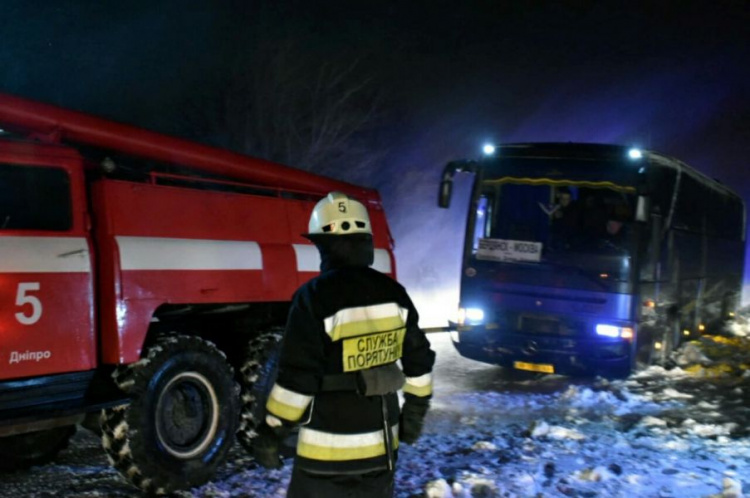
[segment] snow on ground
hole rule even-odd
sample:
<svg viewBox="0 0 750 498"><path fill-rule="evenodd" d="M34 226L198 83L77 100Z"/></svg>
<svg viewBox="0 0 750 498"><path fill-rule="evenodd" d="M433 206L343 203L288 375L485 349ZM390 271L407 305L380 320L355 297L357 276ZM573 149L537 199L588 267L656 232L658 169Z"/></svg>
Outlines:
<svg viewBox="0 0 750 498"><path fill-rule="evenodd" d="M682 349L673 359L685 368L652 367L621 382L595 381L587 385L571 385L571 379L548 377L532 382L507 382L504 390L455 393L431 414L428 435L413 448L404 448L401 465L410 471L399 475L399 497L419 496L419 483L428 475L431 479L426 496L440 497L499 496L656 496L670 497L741 496L750 492L750 382L747 375L750 350L748 334L737 334L738 338L706 337ZM533 384L538 393L526 393L527 384ZM559 388L545 393L545 384Z"/></svg>
<svg viewBox="0 0 750 498"><path fill-rule="evenodd" d="M438 354L433 407L428 417L423 438L415 446L401 446L396 479L396 498L540 497L750 497L750 339L740 326L732 337L705 337L682 348L668 368L652 367L621 381L574 379L557 376L519 378L502 369L461 358L454 350L447 333L429 336ZM54 464L0 476L0 496L36 496L95 497L138 496L137 492L124 483L106 462L96 437L83 431ZM281 471L259 469L237 444L212 483L178 495L186 497L284 497L291 470L291 459Z"/></svg>
<svg viewBox="0 0 750 498"><path fill-rule="evenodd" d="M750 490L750 440L746 437L733 437L739 423L723 421L714 404L697 405L693 397L674 388L657 388L636 394L620 383L599 382L589 386L571 386L554 393L532 394L508 392L472 393L457 396L454 411L444 409L432 413L429 435L414 448L404 448L398 483L399 497L418 496L420 485L427 476L434 481L444 480L448 486L431 492L434 497L503 496L707 496L721 492L724 488ZM481 490L474 490L479 482Z"/></svg>

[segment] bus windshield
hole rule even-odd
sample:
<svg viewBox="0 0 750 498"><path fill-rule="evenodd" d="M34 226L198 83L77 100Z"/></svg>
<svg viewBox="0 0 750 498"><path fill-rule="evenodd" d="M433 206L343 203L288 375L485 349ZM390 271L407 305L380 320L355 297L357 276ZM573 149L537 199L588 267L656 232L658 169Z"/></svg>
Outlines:
<svg viewBox="0 0 750 498"><path fill-rule="evenodd" d="M527 178L503 177L482 182L473 232L472 254L477 260L492 261L506 264L545 267L558 272L567 270L583 277L584 284L576 286L574 278L565 279L564 287L592 287L607 290L612 282L624 282L630 279L630 259L634 246L633 227L636 202L635 189L606 182L542 182Z"/></svg>

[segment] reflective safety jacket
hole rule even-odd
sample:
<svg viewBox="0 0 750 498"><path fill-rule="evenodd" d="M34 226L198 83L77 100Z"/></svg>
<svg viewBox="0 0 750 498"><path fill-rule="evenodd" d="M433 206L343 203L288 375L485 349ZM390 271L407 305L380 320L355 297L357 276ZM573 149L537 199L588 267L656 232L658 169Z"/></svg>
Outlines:
<svg viewBox="0 0 750 498"><path fill-rule="evenodd" d="M396 393L379 396L366 396L352 389L332 390L320 388L328 377L357 377L358 372L400 361L406 380L402 391L421 397L431 396L434 354L424 334L418 327L418 314L404 288L390 277L368 267L350 266L326 271L300 288L294 296L287 324L279 366L279 374L266 406L268 413L289 424L301 424L295 464L308 472L326 474L362 473L392 467L398 445L399 400Z"/></svg>

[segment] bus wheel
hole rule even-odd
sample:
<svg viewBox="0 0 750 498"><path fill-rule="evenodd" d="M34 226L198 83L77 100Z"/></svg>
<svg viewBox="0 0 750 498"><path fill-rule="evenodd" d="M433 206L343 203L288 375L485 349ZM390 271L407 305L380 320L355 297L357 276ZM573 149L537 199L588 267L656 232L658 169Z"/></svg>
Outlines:
<svg viewBox="0 0 750 498"><path fill-rule="evenodd" d="M196 337L170 336L159 339L148 351L145 358L121 370L115 378L120 388L131 395L131 404L103 411L101 420L103 446L112 464L133 484L150 494L165 494L203 484L213 476L215 470L224 460L233 442L238 423L239 411L238 390L233 378L233 371L224 354L211 343Z"/></svg>
<svg viewBox="0 0 750 498"><path fill-rule="evenodd" d="M660 343L660 348L655 348L654 355L654 362L668 369L672 365L672 361L671 357L673 352L677 350L681 343L680 326L679 318L675 317L668 321L662 330L660 335L658 333L656 341Z"/></svg>
<svg viewBox="0 0 750 498"><path fill-rule="evenodd" d="M66 448L70 439L76 433L76 425L70 425L33 432L9 436L0 438L0 470L16 470L46 463L50 461L61 451Z"/></svg>
<svg viewBox="0 0 750 498"><path fill-rule="evenodd" d="M635 366L635 370L642 370L652 365L655 361L660 353L654 347L655 336L656 336L654 329L650 327L642 327L637 334Z"/></svg>
<svg viewBox="0 0 750 498"><path fill-rule="evenodd" d="M252 442L257 434L255 430L263 421L266 415L265 404L276 379L281 348L281 340L283 336L283 329L278 328L262 334L255 338L249 343L245 360L240 370L241 398L242 406L238 439L242 445L248 452L252 452Z"/></svg>

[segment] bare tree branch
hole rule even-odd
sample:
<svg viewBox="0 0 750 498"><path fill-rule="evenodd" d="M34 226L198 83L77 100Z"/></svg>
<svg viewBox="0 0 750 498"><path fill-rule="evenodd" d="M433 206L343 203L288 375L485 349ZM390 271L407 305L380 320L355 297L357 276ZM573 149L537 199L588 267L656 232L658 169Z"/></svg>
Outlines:
<svg viewBox="0 0 750 498"><path fill-rule="evenodd" d="M251 155L342 178L358 176L384 155L383 151L366 145L378 131L382 99L374 77L366 72L359 59L320 62L309 56L302 46L291 40L275 42L258 34L256 42L248 41L247 46L239 47L227 83L218 94L206 96L194 104L187 112L195 138Z"/></svg>

